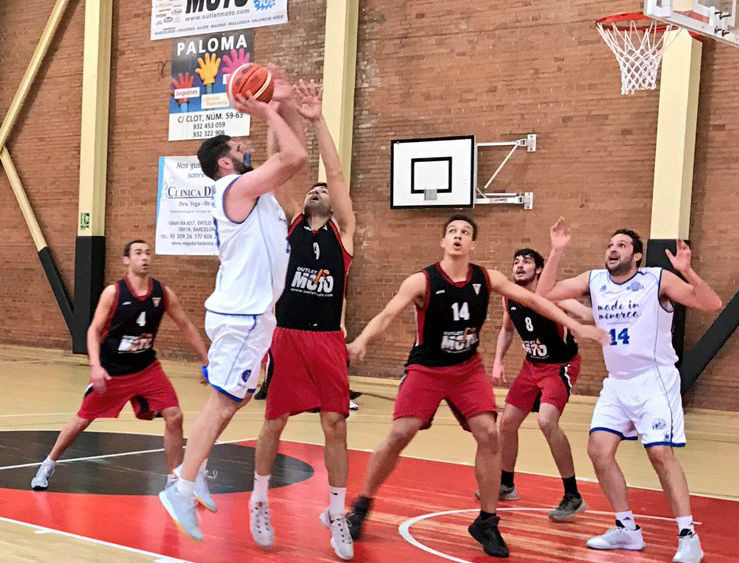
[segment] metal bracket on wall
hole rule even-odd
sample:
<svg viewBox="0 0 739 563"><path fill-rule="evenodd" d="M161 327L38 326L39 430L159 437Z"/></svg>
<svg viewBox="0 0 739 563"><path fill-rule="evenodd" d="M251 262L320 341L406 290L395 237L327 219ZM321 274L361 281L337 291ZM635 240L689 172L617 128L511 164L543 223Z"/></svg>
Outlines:
<svg viewBox="0 0 739 563"><path fill-rule="evenodd" d="M524 209L529 210L533 208L533 192L516 193L500 192L486 192L505 165L519 147L526 147L527 152L536 152L537 148L537 135L534 133L529 133L526 137L518 140L505 142L490 142L476 143L476 150L478 154L481 149L492 147L510 147L509 152L482 188L476 186L474 205L487 204L505 204L522 205Z"/></svg>

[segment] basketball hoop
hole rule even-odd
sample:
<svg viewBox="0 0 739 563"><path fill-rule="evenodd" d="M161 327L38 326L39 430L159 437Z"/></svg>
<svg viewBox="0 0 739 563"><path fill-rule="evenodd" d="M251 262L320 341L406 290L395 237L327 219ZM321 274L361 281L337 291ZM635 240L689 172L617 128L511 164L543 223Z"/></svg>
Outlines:
<svg viewBox="0 0 739 563"><path fill-rule="evenodd" d="M596 26L601 36L617 58L621 73L622 84L621 93L625 95L642 90L652 90L656 88L657 73L660 65L663 53L674 35L669 38L667 32L677 30L677 26L662 23L652 19L639 12L607 16L596 21Z"/></svg>

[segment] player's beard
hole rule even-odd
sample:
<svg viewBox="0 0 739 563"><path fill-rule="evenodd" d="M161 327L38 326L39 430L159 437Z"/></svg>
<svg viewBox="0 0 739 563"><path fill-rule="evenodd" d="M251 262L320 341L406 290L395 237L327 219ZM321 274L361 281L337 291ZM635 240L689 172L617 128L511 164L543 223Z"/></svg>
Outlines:
<svg viewBox="0 0 739 563"><path fill-rule="evenodd" d="M236 174L242 175L251 170L251 168L248 168L244 163L244 162L232 157L232 161L234 169Z"/></svg>
<svg viewBox="0 0 739 563"><path fill-rule="evenodd" d="M307 217L331 217L331 210L330 206L319 200L320 201L308 201L304 206L304 215Z"/></svg>
<svg viewBox="0 0 739 563"><path fill-rule="evenodd" d="M611 275L623 275L629 272L631 269L632 261L630 256L628 259L624 258L620 260L615 266L610 266L606 260L605 266L608 271Z"/></svg>

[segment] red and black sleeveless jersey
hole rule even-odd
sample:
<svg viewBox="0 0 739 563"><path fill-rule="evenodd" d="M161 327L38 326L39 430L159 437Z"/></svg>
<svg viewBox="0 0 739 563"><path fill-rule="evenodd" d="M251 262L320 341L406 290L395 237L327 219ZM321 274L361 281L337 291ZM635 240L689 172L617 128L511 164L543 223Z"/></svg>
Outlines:
<svg viewBox="0 0 739 563"><path fill-rule="evenodd" d="M116 296L115 303L103 334L100 352L101 365L111 376L132 374L145 369L157 359L153 345L162 317L166 309L166 296L162 284L151 278L148 294L141 296L136 296L125 278L116 282Z"/></svg>
<svg viewBox="0 0 739 563"><path fill-rule="evenodd" d="M348 272L352 257L343 246L338 229L333 220L329 220L325 225L316 231L312 231L305 216L301 214L293 222L288 233L289 243L291 248L284 292L276 304L276 314L277 326L284 328L311 331L340 331L342 311Z"/></svg>
<svg viewBox="0 0 739 563"><path fill-rule="evenodd" d="M462 363L477 354L480 332L486 318L489 300L490 284L486 269L474 264L470 264L467 278L464 282L455 283L446 275L438 263L427 267L423 271L427 279L426 297L422 307L417 307L417 336L416 343L411 351L406 365L416 364L434 367L449 366Z"/></svg>
<svg viewBox="0 0 739 563"><path fill-rule="evenodd" d="M529 362L552 364L570 362L578 352L578 347L572 335L567 328L512 300L506 300L506 308L513 324L522 340L523 347L526 353L526 358Z"/></svg>

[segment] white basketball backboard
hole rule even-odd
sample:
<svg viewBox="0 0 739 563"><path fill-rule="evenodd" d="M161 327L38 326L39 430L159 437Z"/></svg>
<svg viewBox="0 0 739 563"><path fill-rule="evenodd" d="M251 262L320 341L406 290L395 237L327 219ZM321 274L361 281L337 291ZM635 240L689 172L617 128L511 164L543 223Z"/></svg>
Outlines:
<svg viewBox="0 0 739 563"><path fill-rule="evenodd" d="M652 18L681 27L698 34L739 46L739 31L737 27L737 0L644 0L644 14Z"/></svg>
<svg viewBox="0 0 739 563"><path fill-rule="evenodd" d="M476 145L474 136L460 136L439 138L394 140L391 145L391 208L428 207L471 207L473 203L473 194L475 187L475 171Z"/></svg>

